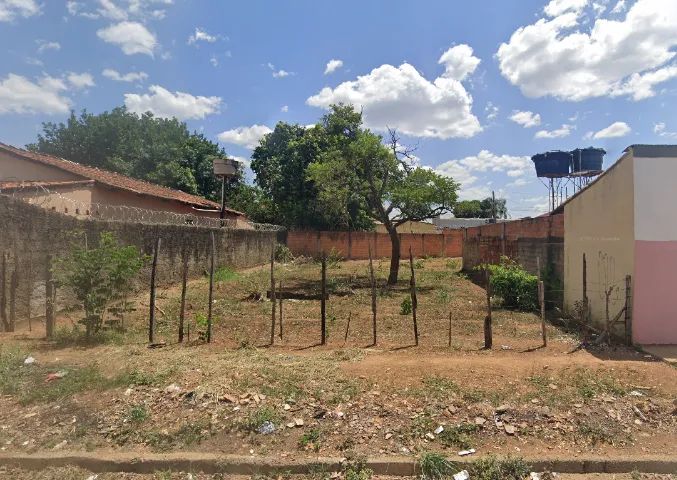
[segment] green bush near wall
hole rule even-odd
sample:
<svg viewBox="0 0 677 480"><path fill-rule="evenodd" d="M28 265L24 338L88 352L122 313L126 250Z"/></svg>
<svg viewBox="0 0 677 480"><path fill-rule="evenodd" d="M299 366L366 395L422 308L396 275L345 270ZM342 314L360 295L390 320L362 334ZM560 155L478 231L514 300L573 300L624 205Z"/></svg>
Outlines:
<svg viewBox="0 0 677 480"><path fill-rule="evenodd" d="M486 265L491 274L490 281L493 294L501 298L504 308L512 308L524 311L532 311L537 309L539 304L538 299L538 277L529 273L520 265L507 257L502 257L500 265Z"/></svg>

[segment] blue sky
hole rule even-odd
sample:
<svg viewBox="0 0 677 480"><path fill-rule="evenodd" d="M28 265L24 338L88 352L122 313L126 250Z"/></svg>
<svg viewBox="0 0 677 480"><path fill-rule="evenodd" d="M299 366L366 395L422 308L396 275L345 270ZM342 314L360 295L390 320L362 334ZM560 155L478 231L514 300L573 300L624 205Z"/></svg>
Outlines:
<svg viewBox="0 0 677 480"><path fill-rule="evenodd" d="M280 121L314 124L331 102L351 102L364 109L366 125L375 130L398 127L407 145L416 145L420 162L462 182L462 198L484 197L493 189L506 198L513 217L537 214L548 208L545 188L535 177L529 156L542 151L594 145L607 149L606 166L614 162L626 146L635 143L677 143L677 0L593 0L367 1L324 2L303 0L230 2L211 0L0 0L0 42L3 46L0 75L0 141L20 146L34 140L43 121L63 121L70 109L100 112L124 104L133 110L178 117L222 145L230 155L246 159L258 138Z"/></svg>

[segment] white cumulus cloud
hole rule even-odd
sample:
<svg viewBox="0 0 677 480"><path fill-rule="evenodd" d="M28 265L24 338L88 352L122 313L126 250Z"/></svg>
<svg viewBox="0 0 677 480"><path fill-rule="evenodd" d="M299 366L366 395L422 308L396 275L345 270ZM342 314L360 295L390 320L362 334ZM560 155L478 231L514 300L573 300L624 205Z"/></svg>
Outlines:
<svg viewBox="0 0 677 480"><path fill-rule="evenodd" d="M56 42L50 42L43 40L37 40L36 42L38 46L38 53L42 54L43 53L48 50L52 50L57 51L61 49L61 47L60 43Z"/></svg>
<svg viewBox="0 0 677 480"><path fill-rule="evenodd" d="M326 75L330 74L334 72L343 66L343 61L341 60L335 59L331 59L327 64L324 73Z"/></svg>
<svg viewBox="0 0 677 480"><path fill-rule="evenodd" d="M70 85L76 89L82 89L95 86L95 83L92 75L88 73L80 73L70 72L66 77Z"/></svg>
<svg viewBox="0 0 677 480"><path fill-rule="evenodd" d="M63 94L68 88L65 82L61 79L44 75L36 81L32 81L23 76L10 73L5 79L0 78L0 114L15 113L63 114L68 112L72 104L70 99Z"/></svg>
<svg viewBox="0 0 677 480"><path fill-rule="evenodd" d="M358 76L356 80L344 82L334 88L326 87L306 100L307 105L326 108L332 104L343 102L363 109L365 126L383 131L387 126L395 127L405 134L418 137L431 137L444 139L456 137L471 137L482 130L478 119L471 111L473 100L461 82L475 70L480 60L474 56L471 48L466 45L458 45L447 50L440 58L438 63L444 66L445 71L431 82L407 62L397 67L385 64L372 70L369 74Z"/></svg>
<svg viewBox="0 0 677 480"><path fill-rule="evenodd" d="M622 18L596 18L589 27L582 22L588 2L581 0L554 0L545 7L546 16L532 24L518 28L506 43L501 44L496 55L502 75L529 97L551 96L561 100L578 101L596 97L630 96L636 101L655 95L654 86L677 77L677 67L674 63L677 43L677 2L661 0L637 0ZM622 9L617 4L612 11L614 15Z"/></svg>
<svg viewBox="0 0 677 480"><path fill-rule="evenodd" d="M256 124L248 127L244 126L222 132L217 136L220 141L226 143L237 145L250 149L254 149L258 145L261 138L265 135L272 132L272 129L264 125Z"/></svg>
<svg viewBox="0 0 677 480"><path fill-rule="evenodd" d="M146 80L149 76L144 72L131 72L123 74L113 69L105 69L101 72L103 76L111 80L122 82L127 82L129 83Z"/></svg>
<svg viewBox="0 0 677 480"><path fill-rule="evenodd" d="M670 131L666 129L666 124L663 122L659 122L654 125L653 131L658 135L664 137L673 138L677 138L677 132Z"/></svg>
<svg viewBox="0 0 677 480"><path fill-rule="evenodd" d="M40 5L34 0L0 0L0 22L10 22L19 17L27 18L41 13Z"/></svg>
<svg viewBox="0 0 677 480"><path fill-rule="evenodd" d="M155 35L148 30L144 25L138 22L124 21L96 31L97 35L106 42L119 46L126 55L143 54L153 56L154 52L158 45Z"/></svg>
<svg viewBox="0 0 677 480"><path fill-rule="evenodd" d="M220 97L213 96L209 97L201 96L195 96L188 93L180 92L172 92L158 85L153 85L149 87L149 93L145 94L137 94L129 93L124 95L125 99L124 101L126 106L129 110L140 114L149 111L159 117L168 118L175 117L181 120L196 119L202 119L211 114L218 113L222 102Z"/></svg>
<svg viewBox="0 0 677 480"><path fill-rule="evenodd" d="M188 37L188 45L196 44L202 42L213 43L217 41L219 37L215 35L212 35L203 30L196 26L194 33Z"/></svg>
<svg viewBox="0 0 677 480"><path fill-rule="evenodd" d="M540 139L544 139L563 138L569 136L573 127L567 124L563 124L560 128L551 130L540 130L535 134L535 138Z"/></svg>
<svg viewBox="0 0 677 480"><path fill-rule="evenodd" d="M525 128L529 128L537 126L541 124L541 119L540 114L534 113L530 111L514 111L509 119Z"/></svg>
<svg viewBox="0 0 677 480"><path fill-rule="evenodd" d="M631 132L631 127L627 123L623 122L615 122L607 127L595 133L592 138L596 139L615 138L621 137L625 136Z"/></svg>

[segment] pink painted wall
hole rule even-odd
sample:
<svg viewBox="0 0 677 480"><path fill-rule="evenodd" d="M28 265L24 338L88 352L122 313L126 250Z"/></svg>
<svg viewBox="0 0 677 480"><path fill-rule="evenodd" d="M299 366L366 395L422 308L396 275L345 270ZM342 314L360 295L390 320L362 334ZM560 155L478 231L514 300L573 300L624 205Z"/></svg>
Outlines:
<svg viewBox="0 0 677 480"><path fill-rule="evenodd" d="M677 284L677 241L646 241L636 240L635 245L635 272L633 282L634 293L633 298L633 322L632 326L634 343L642 344L677 344L677 311L675 300L675 288Z"/></svg>

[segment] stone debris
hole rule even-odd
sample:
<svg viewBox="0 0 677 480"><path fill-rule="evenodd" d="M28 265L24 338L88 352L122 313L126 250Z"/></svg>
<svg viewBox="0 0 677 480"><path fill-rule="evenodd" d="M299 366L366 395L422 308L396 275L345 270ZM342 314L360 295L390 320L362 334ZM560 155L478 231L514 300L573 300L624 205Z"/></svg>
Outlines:
<svg viewBox="0 0 677 480"><path fill-rule="evenodd" d="M23 363L25 365L31 365L35 363L36 363L36 359L33 357L31 356L27 356L29 357L26 357Z"/></svg>
<svg viewBox="0 0 677 480"><path fill-rule="evenodd" d="M469 480L470 478L469 472L467 470L463 470L453 475L453 480Z"/></svg>
<svg viewBox="0 0 677 480"><path fill-rule="evenodd" d="M460 456L468 456L473 454L477 452L476 451L474 448L471 448L471 449L459 451L458 454Z"/></svg>
<svg viewBox="0 0 677 480"><path fill-rule="evenodd" d="M295 426L300 427L304 425L304 420L301 418L294 418L294 422Z"/></svg>
<svg viewBox="0 0 677 480"><path fill-rule="evenodd" d="M435 429L433 433L436 435L438 435L444 431L444 427L441 425Z"/></svg>

